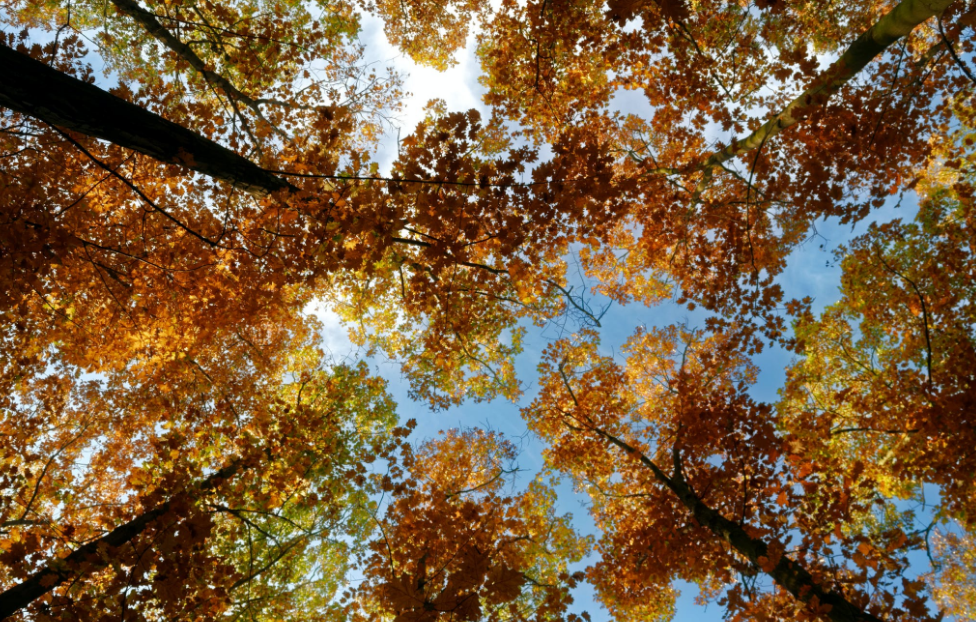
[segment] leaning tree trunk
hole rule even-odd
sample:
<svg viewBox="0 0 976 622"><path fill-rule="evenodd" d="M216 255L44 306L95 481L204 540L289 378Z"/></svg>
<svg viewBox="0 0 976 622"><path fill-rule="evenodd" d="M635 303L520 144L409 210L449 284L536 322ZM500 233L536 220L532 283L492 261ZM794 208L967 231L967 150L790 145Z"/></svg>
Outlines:
<svg viewBox="0 0 976 622"><path fill-rule="evenodd" d="M839 59L818 76L814 84L791 102L782 110L745 138L734 140L728 147L709 156L697 169L706 173L735 157L757 148L772 136L802 120L836 93L871 61L899 39L909 34L912 30L932 17L940 15L953 0L903 0L854 41Z"/></svg>
<svg viewBox="0 0 976 622"><path fill-rule="evenodd" d="M595 433L632 456L636 456L645 468L649 469L657 480L671 491L699 525L727 543L737 552L758 567L762 567L760 558L769 558L768 545L760 539L750 536L742 526L726 517L702 501L681 474L680 459L675 449L675 466L673 475L669 476L648 457L629 444L599 428L591 428ZM809 603L815 599L822 605L830 605L830 610L825 614L833 622L884 622L852 603L839 593L821 586L804 566L783 554L772 569L764 571L781 587L801 602Z"/></svg>
<svg viewBox="0 0 976 622"><path fill-rule="evenodd" d="M153 523L168 513L176 500L175 497L143 513L98 539L88 542L65 557L53 560L29 578L0 593L0 620L6 619L47 593L68 581L108 566L109 562L105 561L102 551L106 546L110 550L117 548L135 539ZM243 467L239 460L210 475L196 487L198 493L210 491L221 483L237 474ZM85 571L78 571L80 564L85 564ZM183 496L189 493L184 492L176 496Z"/></svg>
<svg viewBox="0 0 976 622"><path fill-rule="evenodd" d="M256 196L262 196L281 190L294 190L294 186L233 151L190 130L88 83L67 75L0 43L0 106L25 114L55 126L108 141L164 162L179 164L207 176L227 182Z"/></svg>

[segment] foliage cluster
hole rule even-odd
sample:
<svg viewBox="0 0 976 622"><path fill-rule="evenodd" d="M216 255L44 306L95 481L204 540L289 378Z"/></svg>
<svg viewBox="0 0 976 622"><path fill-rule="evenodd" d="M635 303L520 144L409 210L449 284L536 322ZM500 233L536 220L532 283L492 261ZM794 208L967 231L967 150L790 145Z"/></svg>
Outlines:
<svg viewBox="0 0 976 622"><path fill-rule="evenodd" d="M369 0L7 0L0 5L0 617L18 620L393 620L397 622L573 620L571 590L585 580L615 620L672 618L678 579L694 583L733 620L920 620L976 618L976 275L974 7L969 0L607 0ZM558 322L566 329L539 360L539 391L521 413L545 448L546 473L518 488L515 446L496 432L468 428L413 446L381 379L364 363L336 362L323 355L317 320L302 311L323 300L345 319L355 342L398 361L414 398L434 409L523 394L515 364L528 325ZM442 68L474 36L489 118L432 103L384 178L371 155L402 95L400 77L366 63L358 33L362 10L381 17L390 40L417 61ZM915 221L875 222L835 253L843 273L839 300L820 311L809 298L786 301L781 282L791 256L824 218L867 223L892 196L919 203ZM636 327L619 357L601 349L598 299L650 309L667 301L707 312L703 326ZM772 345L796 354L775 404L755 400L756 355ZM558 476L589 495L598 538L582 537L556 509ZM620 113L612 103L625 90L644 96L647 114ZM588 294L566 276L569 255L577 254ZM93 60L110 72L116 87L95 76ZM571 569L591 551L596 561L583 573Z"/></svg>

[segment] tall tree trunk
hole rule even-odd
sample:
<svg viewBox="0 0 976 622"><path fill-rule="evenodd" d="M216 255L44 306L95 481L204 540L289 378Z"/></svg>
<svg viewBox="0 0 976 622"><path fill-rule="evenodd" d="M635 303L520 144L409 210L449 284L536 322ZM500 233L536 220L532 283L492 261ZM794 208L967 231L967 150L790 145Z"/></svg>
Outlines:
<svg viewBox="0 0 976 622"><path fill-rule="evenodd" d="M97 571L109 564L103 560L100 548L108 547L110 551L133 540L155 521L165 515L170 509L176 499L175 497L119 526L107 534L80 547L67 556L51 561L42 569L27 579L0 594L0 620L6 619L50 591L81 574L77 569L80 564L87 563L86 572ZM223 481L232 477L244 468L239 460L210 475L196 487L198 492L206 492L213 489Z"/></svg>
<svg viewBox="0 0 976 622"><path fill-rule="evenodd" d="M263 196L282 190L295 190L294 186L233 151L192 131L138 106L123 100L93 85L67 75L0 43L0 105L62 128L108 141L165 162L180 164L192 170L229 183L256 196Z"/></svg>
<svg viewBox="0 0 976 622"><path fill-rule="evenodd" d="M208 82L222 89L231 97L245 104L257 114L260 114L259 106L254 100L239 90L228 80L216 72L209 69L204 61L193 50L190 46L184 43L161 24L153 13L143 8L134 0L110 0L120 12L130 17L138 23L151 35L184 60L194 69L203 75Z"/></svg>
<svg viewBox="0 0 976 622"><path fill-rule="evenodd" d="M152 36L176 54L202 75L210 85L223 90L229 98L231 106L247 132L254 139L246 118L242 115L236 102L244 103L254 115L269 126L282 138L287 139L285 133L266 119L258 102L241 91L226 78L208 67L204 60L199 57L190 46L182 41L156 20L156 15L140 6L135 0L110 0L119 11L135 20Z"/></svg>
<svg viewBox="0 0 976 622"><path fill-rule="evenodd" d="M942 13L953 0L903 0L869 29L856 39L838 60L820 75L813 85L796 98L781 111L749 135L739 140L735 140L728 147L709 156L698 168L708 176L712 169L737 156L757 148L772 136L800 121L816 108L821 106L871 61L899 39L907 35L916 27L929 19Z"/></svg>
<svg viewBox="0 0 976 622"><path fill-rule="evenodd" d="M631 455L638 457L642 464L652 472L655 478L673 493L699 524L723 540L757 567L763 567L760 558L769 558L768 545L760 539L751 537L739 524L723 516L719 512L705 504L694 492L681 473L680 458L675 450L674 459L674 473L670 477L649 458L624 441L598 428L590 428L597 434ZM832 608L826 615L833 622L883 622L878 618L866 612L846 599L843 595L831 590L824 589L801 564L782 555L771 570L765 571L776 583L798 600L807 603L816 598L821 605L828 605Z"/></svg>

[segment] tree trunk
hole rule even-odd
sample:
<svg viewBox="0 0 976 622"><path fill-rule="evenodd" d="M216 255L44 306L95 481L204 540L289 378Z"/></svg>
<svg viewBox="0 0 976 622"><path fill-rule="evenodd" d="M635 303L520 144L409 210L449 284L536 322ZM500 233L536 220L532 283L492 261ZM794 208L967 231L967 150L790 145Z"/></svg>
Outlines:
<svg viewBox="0 0 976 622"><path fill-rule="evenodd" d="M679 456L675 453L675 473L670 477L649 458L624 441L597 428L592 430L632 456L637 456L643 465L652 471L656 479L673 492L698 523L726 542L734 549L761 569L760 557L768 558L768 545L761 540L752 537L738 524L722 516L719 512L708 506L697 496L681 475ZM802 565L782 555L772 570L764 570L778 585L802 602L807 603L816 598L820 605L828 605L832 608L825 614L833 622L884 622L852 603L839 593L822 588Z"/></svg>
<svg viewBox="0 0 976 622"><path fill-rule="evenodd" d="M148 526L168 512L174 501L174 497L111 531L107 534L80 547L66 557L53 560L42 569L27 579L0 594L0 620L6 619L50 591L80 574L76 569L81 563L87 563L87 572L98 570L108 565L103 558L104 554L131 541L141 534ZM237 474L241 467L241 462L237 461L213 474L196 487L201 492L212 490L221 482Z"/></svg>
<svg viewBox="0 0 976 622"><path fill-rule="evenodd" d="M184 60L193 68L204 76L206 80L224 90L229 96L242 102L259 114L260 110L257 103L239 90L224 77L208 68L203 60L186 44L159 23L154 14L140 6L135 0L110 0L117 9L137 22L151 35Z"/></svg>
<svg viewBox="0 0 976 622"><path fill-rule="evenodd" d="M828 605L832 608L826 614L832 622L882 622L881 620L853 604L841 595L833 591L824 589L815 582L811 574L800 564L782 555L772 570L764 571L780 586L797 599L809 603L815 596L821 605ZM676 491L683 505L687 508L698 523L727 542L739 553L761 568L760 557L768 558L768 547L764 541L750 537L740 525L726 518L700 500L683 481L676 486L681 492Z"/></svg>
<svg viewBox="0 0 976 622"><path fill-rule="evenodd" d="M708 173L714 168L737 156L755 149L772 136L800 121L816 108L825 104L827 100L871 61L899 39L907 35L916 27L932 17L940 15L953 0L903 0L869 29L856 39L840 58L818 77L815 83L789 104L780 112L748 136L709 156L697 169Z"/></svg>
<svg viewBox="0 0 976 622"><path fill-rule="evenodd" d="M227 182L258 197L282 190L295 190L294 186L233 151L143 108L123 100L93 85L62 73L0 43L0 105L62 128L108 141L164 162L179 164L199 173Z"/></svg>

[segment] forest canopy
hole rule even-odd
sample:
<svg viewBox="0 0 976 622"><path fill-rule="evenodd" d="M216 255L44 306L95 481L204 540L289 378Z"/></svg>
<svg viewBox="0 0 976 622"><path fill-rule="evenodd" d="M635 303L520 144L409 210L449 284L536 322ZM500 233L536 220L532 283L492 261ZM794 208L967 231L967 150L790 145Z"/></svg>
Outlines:
<svg viewBox="0 0 976 622"><path fill-rule="evenodd" d="M4 0L0 5L0 620L322 620L330 622L579 622L595 615L621 622L673 619L679 584L692 584L730 620L930 621L976 619L976 65L976 7L968 0L436 0ZM377 155L405 98L403 76L372 60L360 35L366 15L381 21L386 39L414 61L443 71L474 46L485 112L451 109L433 97L423 120L397 137L396 157L387 170ZM395 361L415 405L436 412L480 402L513 402L542 454L543 469L527 475L518 468L518 441L472 419L433 438L420 438L413 420L403 421L374 361ZM784 285L793 262L826 221L859 229L827 256L841 274L833 300L815 300ZM331 358L313 304L340 316L362 360ZM788 352L791 361L774 400L756 392L762 352ZM584 496L596 532L587 534L565 510L562 480ZM633 320L623 347L604 343L611 303ZM603 611L580 612L572 597L588 585ZM665 308L682 308L702 320L668 323ZM912 206L902 218L881 216L894 203ZM545 336L544 348L525 348L530 330Z"/></svg>

